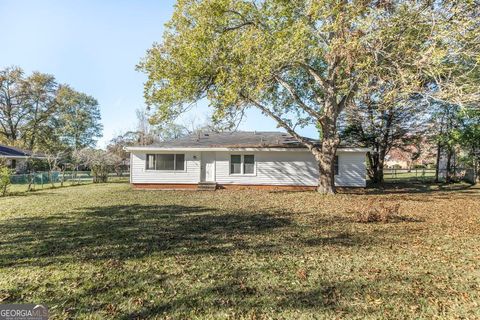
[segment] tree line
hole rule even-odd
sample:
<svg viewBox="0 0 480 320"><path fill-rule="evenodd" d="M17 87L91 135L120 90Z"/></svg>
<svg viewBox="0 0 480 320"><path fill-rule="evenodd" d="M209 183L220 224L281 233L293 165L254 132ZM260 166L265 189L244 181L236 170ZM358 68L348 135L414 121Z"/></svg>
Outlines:
<svg viewBox="0 0 480 320"><path fill-rule="evenodd" d="M48 170L50 176L54 170L76 170L82 165L92 169L95 180L102 180L104 176L105 166L113 167L118 162L116 157L93 150L97 139L101 137L103 128L101 120L99 105L96 99L89 95L77 91L67 84L59 84L53 75L35 71L28 75L19 67L6 67L0 71L0 143L30 150L43 156L45 160L40 161L33 157L26 162L30 170ZM0 162L1 172L0 177L3 195L6 193L12 171Z"/></svg>
<svg viewBox="0 0 480 320"><path fill-rule="evenodd" d="M91 96L77 91L67 84L59 84L53 75L38 72L34 72L27 76L20 67L8 67L0 70L0 142L13 146L40 151L44 153L70 152L95 145L97 139L102 136L102 128L99 106L97 100Z"/></svg>

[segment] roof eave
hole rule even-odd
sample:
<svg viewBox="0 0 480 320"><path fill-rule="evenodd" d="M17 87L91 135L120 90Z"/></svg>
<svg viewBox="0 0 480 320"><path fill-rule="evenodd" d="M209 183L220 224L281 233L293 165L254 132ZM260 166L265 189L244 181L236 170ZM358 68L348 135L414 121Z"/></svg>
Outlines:
<svg viewBox="0 0 480 320"><path fill-rule="evenodd" d="M150 152L185 151L194 151L198 152L205 151L272 151L283 152L287 151L296 152L304 152L309 150L303 146L302 148L296 147L164 147L142 146L138 146L136 147L125 147L124 149L129 152L140 152L142 151L146 152ZM360 152L365 153L371 151L369 148L349 147L339 147L337 152Z"/></svg>
<svg viewBox="0 0 480 320"><path fill-rule="evenodd" d="M0 158L15 159L31 159L29 158L38 159L46 159L46 157L44 156L20 156L4 155L0 155Z"/></svg>

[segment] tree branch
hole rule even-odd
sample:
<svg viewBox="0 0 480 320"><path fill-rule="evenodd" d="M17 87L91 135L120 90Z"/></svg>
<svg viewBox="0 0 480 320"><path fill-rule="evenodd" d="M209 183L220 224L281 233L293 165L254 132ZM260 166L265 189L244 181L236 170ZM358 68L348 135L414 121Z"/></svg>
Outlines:
<svg viewBox="0 0 480 320"><path fill-rule="evenodd" d="M350 88L348 93L345 95L344 95L339 104L339 110L340 112L345 108L347 104L353 97L353 96L358 88L358 85L356 81L355 81Z"/></svg>
<svg viewBox="0 0 480 320"><path fill-rule="evenodd" d="M227 32L236 30L246 26L255 26L255 23L250 21L246 21L248 22L244 22L236 26L228 27L224 28L222 32Z"/></svg>
<svg viewBox="0 0 480 320"><path fill-rule="evenodd" d="M276 75L274 77L289 93L292 97L303 110L308 114L314 118L318 120L321 116L318 112L304 103L294 88L282 78L280 76Z"/></svg>
<svg viewBox="0 0 480 320"><path fill-rule="evenodd" d="M329 85L327 81L319 74L319 72L312 67L307 64L303 63L301 63L300 66L310 73L310 74L321 88L326 91L329 87Z"/></svg>
<svg viewBox="0 0 480 320"><path fill-rule="evenodd" d="M243 98L252 103L265 114L277 121L278 125L285 129L287 132L310 150L317 148L317 147L313 142L306 138L300 135L285 121L281 117L277 115L265 106L260 103L254 99L248 97L242 94L241 95Z"/></svg>

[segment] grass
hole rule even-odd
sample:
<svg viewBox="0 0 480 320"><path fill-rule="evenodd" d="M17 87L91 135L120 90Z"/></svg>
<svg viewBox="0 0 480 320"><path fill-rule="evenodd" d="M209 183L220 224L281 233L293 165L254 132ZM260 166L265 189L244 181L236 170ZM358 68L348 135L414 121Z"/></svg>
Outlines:
<svg viewBox="0 0 480 320"><path fill-rule="evenodd" d="M32 184L32 188L30 192L35 191L43 190L52 189L63 187L79 186L93 183L91 179L84 179L79 181L77 180L68 180L64 182L62 187L61 182L54 182L53 184L49 182L42 184L44 185L38 183ZM8 188L8 195L18 195L22 193L28 192L28 183L16 183L14 184L10 184ZM111 176L113 177L109 177L109 182L128 182L129 178L128 176L124 176L120 177L116 176Z"/></svg>
<svg viewBox="0 0 480 320"><path fill-rule="evenodd" d="M127 184L117 183L45 190L0 199L0 303L43 303L49 307L53 319L291 319L480 319L480 190L463 185L442 188L426 187L418 189L400 188L332 196L320 196L313 192L282 192L228 191L206 192L182 191L133 191ZM355 217L357 208L373 200L383 203L400 203L398 215L388 223L358 223Z"/></svg>
<svg viewBox="0 0 480 320"><path fill-rule="evenodd" d="M404 181L407 182L412 181L410 182L416 181L433 182L435 179L435 169L411 169L411 171L407 171L406 169L386 169L384 176L385 181L390 182L400 182Z"/></svg>

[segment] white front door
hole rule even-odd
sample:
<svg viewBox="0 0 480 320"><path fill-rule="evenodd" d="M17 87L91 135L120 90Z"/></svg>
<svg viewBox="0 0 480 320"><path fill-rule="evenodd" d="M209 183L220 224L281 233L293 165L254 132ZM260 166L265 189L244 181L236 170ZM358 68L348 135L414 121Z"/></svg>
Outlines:
<svg viewBox="0 0 480 320"><path fill-rule="evenodd" d="M202 156L201 175L201 181L204 182L214 182L215 180L215 152L202 152Z"/></svg>

